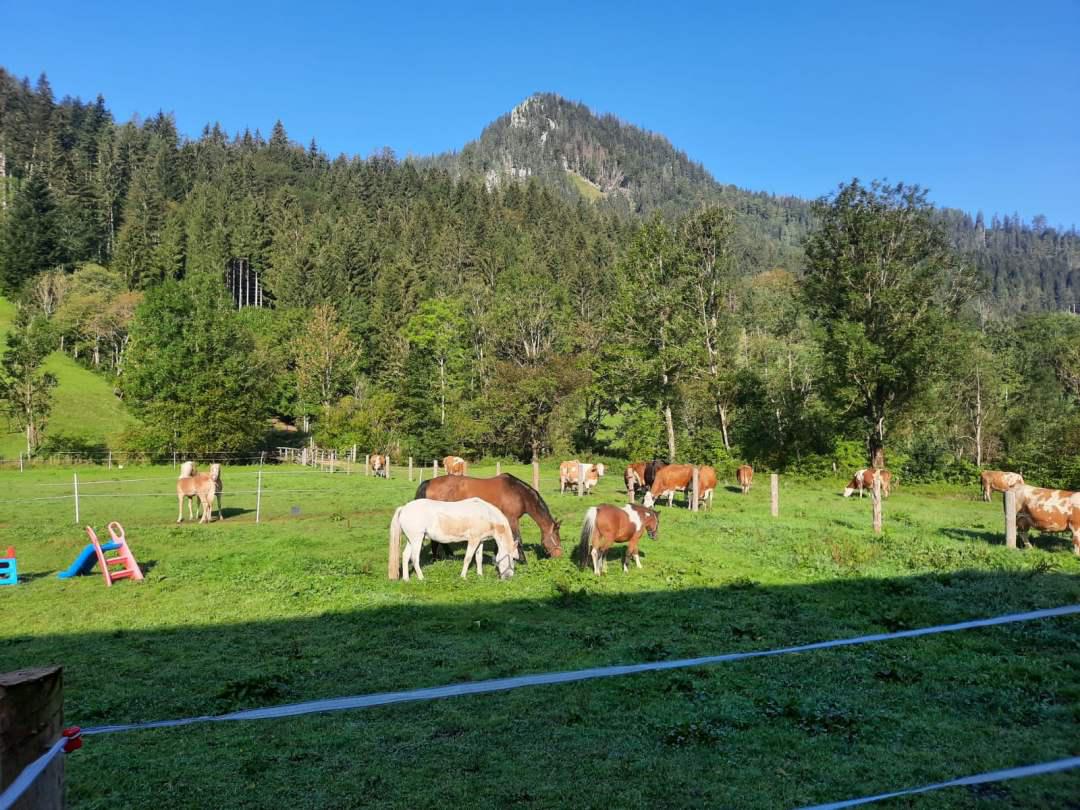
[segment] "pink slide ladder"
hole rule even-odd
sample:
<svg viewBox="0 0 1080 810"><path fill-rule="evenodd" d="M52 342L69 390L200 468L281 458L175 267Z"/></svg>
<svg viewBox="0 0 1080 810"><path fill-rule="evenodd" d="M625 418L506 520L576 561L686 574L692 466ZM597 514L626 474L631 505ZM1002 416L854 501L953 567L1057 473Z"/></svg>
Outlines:
<svg viewBox="0 0 1080 810"><path fill-rule="evenodd" d="M112 541L118 544L119 548L115 550L115 556L106 557L99 541L92 527L87 526L86 530L94 547L101 570L106 582L110 588L115 580L126 578L137 580L144 580L143 575L126 541L123 527L115 521L108 524L108 530ZM124 568L110 568L121 564Z"/></svg>

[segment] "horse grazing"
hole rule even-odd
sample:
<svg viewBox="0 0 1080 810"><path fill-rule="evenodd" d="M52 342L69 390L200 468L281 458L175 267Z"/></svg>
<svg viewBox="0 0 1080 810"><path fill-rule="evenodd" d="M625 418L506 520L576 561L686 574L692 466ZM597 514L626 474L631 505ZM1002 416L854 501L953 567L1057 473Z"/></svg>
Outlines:
<svg viewBox="0 0 1080 810"><path fill-rule="evenodd" d="M466 463L463 458L455 456L446 456L443 460L443 467L447 475L464 475L466 472Z"/></svg>
<svg viewBox="0 0 1080 810"><path fill-rule="evenodd" d="M541 531L541 540L550 557L562 557L562 551L559 533L560 523L554 519L542 497L532 487L509 473L504 473L492 478L476 478L468 476L442 476L422 482L417 489L415 497L447 502L477 497L496 507L505 515L510 525L517 546L518 560L524 561L519 523L521 516L527 514L536 522Z"/></svg>
<svg viewBox="0 0 1080 810"><path fill-rule="evenodd" d="M181 476L177 481L177 490L179 505L178 523L182 523L183 503L185 498L198 498L202 511L199 523L208 523L212 517L214 499L217 498L218 508L218 519L223 520L220 498L222 490L222 484L220 472L221 464L212 464L209 473L197 473L193 462L185 462L181 470ZM189 514L191 520L191 504L189 499L188 504ZM185 477L184 472L191 473Z"/></svg>
<svg viewBox="0 0 1080 810"><path fill-rule="evenodd" d="M699 506L711 508L714 491L718 483L718 481L715 469L710 466L704 465L699 467L698 490L698 498Z"/></svg>
<svg viewBox="0 0 1080 810"><path fill-rule="evenodd" d="M374 454L370 456L369 461L373 476L379 476L386 477L386 463L387 457L384 455Z"/></svg>
<svg viewBox="0 0 1080 810"><path fill-rule="evenodd" d="M424 579L420 566L420 555L423 539L428 536L436 543L467 542L467 546L461 577L466 578L470 562L475 558L478 577L482 575L483 541L494 537L497 546L496 567L501 580L513 577L516 547L508 520L500 511L480 498L469 498L460 501L447 502L424 499L414 500L396 510L390 524L388 574L391 581L400 577L408 582L410 560L418 579ZM401 552L401 533L407 537L407 546L403 558Z"/></svg>
<svg viewBox="0 0 1080 810"><path fill-rule="evenodd" d="M669 464L658 470L652 483L644 498L644 506L651 508L659 498L668 495L668 507L672 506L674 495L676 491L688 492L691 485L694 467L688 464Z"/></svg>
<svg viewBox="0 0 1080 810"><path fill-rule="evenodd" d="M738 467L736 471L736 476L737 482L741 489L742 494L749 494L751 488L754 472L752 466L744 464Z"/></svg>
<svg viewBox="0 0 1080 810"><path fill-rule="evenodd" d="M581 532L578 550L578 560L580 567L585 568L590 560L595 574L599 576L606 567L606 553L616 543L628 543L623 560L624 573L628 571L628 560L632 556L638 568L642 568L638 548L641 536L646 530L651 538L657 539L659 516L656 511L634 504L626 504L622 509L605 503L587 510Z"/></svg>
<svg viewBox="0 0 1080 810"><path fill-rule="evenodd" d="M567 486L576 487L581 466L584 466L584 490L587 495L597 485L600 473L598 467L601 465L587 464L581 465L578 460L563 461L560 465L560 493L564 492Z"/></svg>
<svg viewBox="0 0 1080 810"><path fill-rule="evenodd" d="M1030 548L1029 530L1035 528L1042 532L1071 532L1074 555L1080 556L1080 492L1039 488L1024 484L1020 484L1013 488L1016 496L1016 522L1018 533L1025 548Z"/></svg>
<svg viewBox="0 0 1080 810"><path fill-rule="evenodd" d="M853 477L843 492L843 497L848 498L857 490L861 499L867 489L873 491L875 476L880 476L882 496L886 498L891 494L891 483L892 475L890 471L884 469L869 468L858 470Z"/></svg>
<svg viewBox="0 0 1080 810"><path fill-rule="evenodd" d="M1002 471L983 470L980 475L983 492L983 500L989 502L993 491L1004 492L1014 487L1025 483L1022 474Z"/></svg>

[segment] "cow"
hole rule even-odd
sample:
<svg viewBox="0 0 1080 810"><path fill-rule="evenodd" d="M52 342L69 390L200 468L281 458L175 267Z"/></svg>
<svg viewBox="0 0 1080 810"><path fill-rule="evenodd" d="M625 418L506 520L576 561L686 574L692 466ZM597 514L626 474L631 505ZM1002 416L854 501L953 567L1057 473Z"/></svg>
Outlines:
<svg viewBox="0 0 1080 810"><path fill-rule="evenodd" d="M687 464L669 464L658 470L652 483L646 494L643 502L646 507L651 508L659 498L667 494L669 507L673 505L674 493L678 491L687 492L691 485L694 466Z"/></svg>
<svg viewBox="0 0 1080 810"><path fill-rule="evenodd" d="M1025 483L1022 474L1003 471L983 470L980 475L983 491L983 501L990 502L993 491L1004 492L1014 487Z"/></svg>
<svg viewBox="0 0 1080 810"><path fill-rule="evenodd" d="M1031 528L1035 528L1042 532L1071 532L1074 555L1080 556L1080 492L1072 492L1064 490L1054 490L1019 484L1012 489L1016 496L1016 524L1018 533L1025 548L1030 548L1031 544L1028 534Z"/></svg>
<svg viewBox="0 0 1080 810"><path fill-rule="evenodd" d="M880 474L882 495L887 498L891 492L891 483L892 475L890 471L882 469L871 468L867 469L861 469L857 471L843 492L845 498L850 497L856 490L862 498L866 490L873 491L875 475Z"/></svg>
<svg viewBox="0 0 1080 810"><path fill-rule="evenodd" d="M446 456L443 460L443 465L446 475L456 475L460 476L466 474L467 464L463 458L456 456Z"/></svg>
<svg viewBox="0 0 1080 810"><path fill-rule="evenodd" d="M737 482L740 487L743 494L749 494L751 488L754 472L752 466L745 464L738 467L736 471L736 476Z"/></svg>
<svg viewBox="0 0 1080 810"><path fill-rule="evenodd" d="M707 507L711 509L714 491L717 485L718 481L715 469L710 466L703 465L699 468L698 487L698 498L699 506L703 508Z"/></svg>
<svg viewBox="0 0 1080 810"><path fill-rule="evenodd" d="M379 476L386 477L386 463L387 457L383 455L375 454L370 456L369 462L373 476Z"/></svg>
<svg viewBox="0 0 1080 810"><path fill-rule="evenodd" d="M598 465L590 464L581 465L576 459L560 463L560 493L564 492L568 485L572 488L577 486L580 466L585 466L584 489L587 495L598 482L599 474Z"/></svg>
<svg viewBox="0 0 1080 810"><path fill-rule="evenodd" d="M636 491L639 487L645 487L644 475L645 475L645 462L634 462L626 467L624 471L624 481L627 494L633 499Z"/></svg>

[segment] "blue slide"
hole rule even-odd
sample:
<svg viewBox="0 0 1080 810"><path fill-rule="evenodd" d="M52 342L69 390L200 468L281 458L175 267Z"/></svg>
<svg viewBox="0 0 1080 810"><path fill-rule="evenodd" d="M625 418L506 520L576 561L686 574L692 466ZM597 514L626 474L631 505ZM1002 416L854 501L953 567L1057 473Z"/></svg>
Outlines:
<svg viewBox="0 0 1080 810"><path fill-rule="evenodd" d="M65 571L58 573L58 578L65 579L88 574L92 571L97 562L96 555L93 544L87 544L71 566ZM108 542L101 545L103 551L109 551L119 549L120 545L114 542Z"/></svg>

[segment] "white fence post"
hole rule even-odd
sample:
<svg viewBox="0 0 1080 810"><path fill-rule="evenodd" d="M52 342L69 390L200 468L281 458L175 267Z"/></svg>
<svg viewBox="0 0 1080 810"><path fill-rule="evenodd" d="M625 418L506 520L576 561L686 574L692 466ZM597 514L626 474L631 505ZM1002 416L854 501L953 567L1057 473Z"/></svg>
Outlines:
<svg viewBox="0 0 1080 810"><path fill-rule="evenodd" d="M370 465L370 454L365 454L365 476L370 476L371 472Z"/></svg>
<svg viewBox="0 0 1080 810"><path fill-rule="evenodd" d="M386 481L391 478L391 458L389 452L385 455L385 466L384 468Z"/></svg>
<svg viewBox="0 0 1080 810"><path fill-rule="evenodd" d="M532 472L533 488L539 493L540 470L540 466L538 461L532 461Z"/></svg>
<svg viewBox="0 0 1080 810"><path fill-rule="evenodd" d="M1004 495L1005 535L1005 543L1007 548L1016 549L1017 528L1016 525L1016 493L1012 490L1005 490Z"/></svg>
<svg viewBox="0 0 1080 810"><path fill-rule="evenodd" d="M261 500L262 478L262 469L258 473L257 493L256 516L256 523L260 523L261 513Z"/></svg>
<svg viewBox="0 0 1080 810"><path fill-rule="evenodd" d="M409 455L408 460L408 471L409 481L412 482L414 478L413 471L413 457Z"/></svg>
<svg viewBox="0 0 1080 810"><path fill-rule="evenodd" d="M771 514L774 518L779 516L779 478L778 474L774 473L771 476Z"/></svg>
<svg viewBox="0 0 1080 810"><path fill-rule="evenodd" d="M19 466L20 472L24 472L23 455L21 451L19 454Z"/></svg>
<svg viewBox="0 0 1080 810"><path fill-rule="evenodd" d="M497 461L496 464L496 476L501 475L501 461Z"/></svg>
<svg viewBox="0 0 1080 810"><path fill-rule="evenodd" d="M880 535L882 532L882 505L881 478L880 469L875 472L872 495L873 529L874 535Z"/></svg>
<svg viewBox="0 0 1080 810"><path fill-rule="evenodd" d="M585 464L579 462L578 469L578 482L577 491L578 497L583 497L584 493Z"/></svg>
<svg viewBox="0 0 1080 810"><path fill-rule="evenodd" d="M77 526L80 522L79 493L77 471L73 474L74 478L74 499L75 519L75 523Z"/></svg>
<svg viewBox="0 0 1080 810"><path fill-rule="evenodd" d="M108 452L108 469L111 470L112 468L112 452L110 449Z"/></svg>
<svg viewBox="0 0 1080 810"><path fill-rule="evenodd" d="M699 507L698 490L699 492L699 469L696 464L692 469L692 483L691 481L692 490L690 500L690 511L697 512Z"/></svg>

